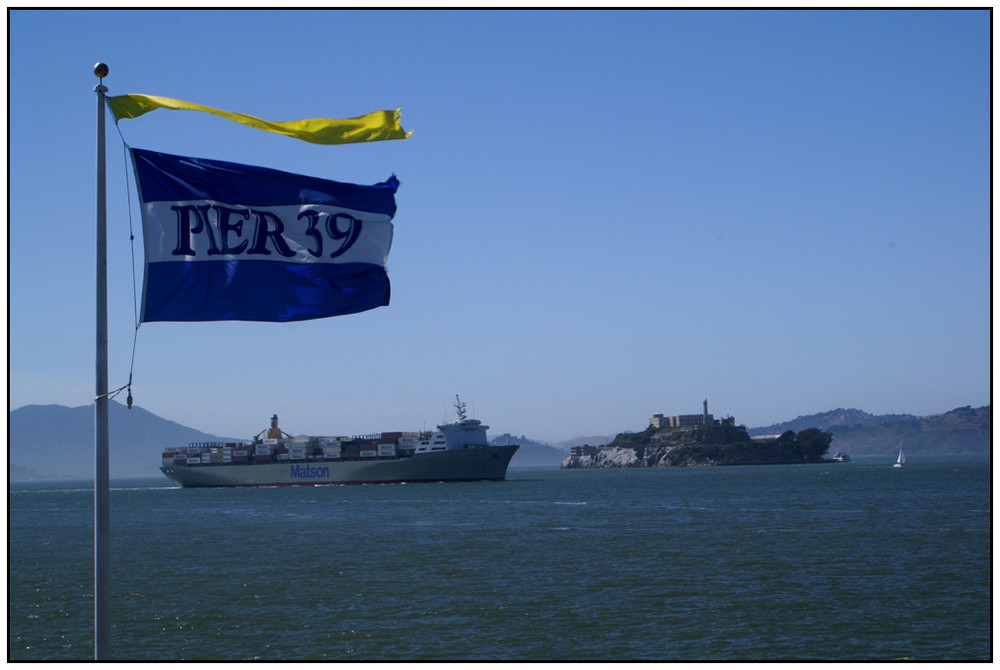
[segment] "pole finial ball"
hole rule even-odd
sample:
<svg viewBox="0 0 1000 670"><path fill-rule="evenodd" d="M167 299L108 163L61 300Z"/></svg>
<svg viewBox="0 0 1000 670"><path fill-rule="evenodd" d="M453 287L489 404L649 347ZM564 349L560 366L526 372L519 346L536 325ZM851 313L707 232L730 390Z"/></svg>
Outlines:
<svg viewBox="0 0 1000 670"><path fill-rule="evenodd" d="M109 69L106 64L102 62L99 62L94 65L94 71L95 75L102 79L108 75Z"/></svg>

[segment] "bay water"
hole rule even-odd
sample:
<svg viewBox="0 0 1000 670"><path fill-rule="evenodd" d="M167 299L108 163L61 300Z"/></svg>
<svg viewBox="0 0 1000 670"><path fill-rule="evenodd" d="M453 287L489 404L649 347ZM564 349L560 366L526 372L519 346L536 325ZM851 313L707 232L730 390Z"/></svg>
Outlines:
<svg viewBox="0 0 1000 670"><path fill-rule="evenodd" d="M991 660L991 467L987 456L913 457L902 469L881 458L835 464L606 470L511 469L505 482L226 489L179 489L163 478L111 481L112 653L117 660L266 660ZM93 658L93 490L89 482L35 482L9 488L8 583L8 660L72 660Z"/></svg>

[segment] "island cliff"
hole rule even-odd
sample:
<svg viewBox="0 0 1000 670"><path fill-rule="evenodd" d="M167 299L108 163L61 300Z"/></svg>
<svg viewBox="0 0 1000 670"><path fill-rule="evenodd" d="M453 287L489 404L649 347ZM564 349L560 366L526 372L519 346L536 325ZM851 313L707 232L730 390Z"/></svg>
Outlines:
<svg viewBox="0 0 1000 670"><path fill-rule="evenodd" d="M688 466L815 463L825 462L823 456L829 448L832 434L811 427L796 433L789 430L777 437L752 439L744 426L739 426L730 418L708 424L680 427L651 425L642 433L620 433L610 444L599 447L581 447L561 463L562 469L597 468L681 467Z"/></svg>

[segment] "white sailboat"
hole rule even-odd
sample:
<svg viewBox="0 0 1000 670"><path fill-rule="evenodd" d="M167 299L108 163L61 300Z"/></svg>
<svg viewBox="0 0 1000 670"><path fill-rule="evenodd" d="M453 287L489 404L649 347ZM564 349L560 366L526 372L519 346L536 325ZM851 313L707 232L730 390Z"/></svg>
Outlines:
<svg viewBox="0 0 1000 670"><path fill-rule="evenodd" d="M893 465L893 467L900 468L905 462L905 456L902 448L902 444L901 442L898 455L897 460Z"/></svg>

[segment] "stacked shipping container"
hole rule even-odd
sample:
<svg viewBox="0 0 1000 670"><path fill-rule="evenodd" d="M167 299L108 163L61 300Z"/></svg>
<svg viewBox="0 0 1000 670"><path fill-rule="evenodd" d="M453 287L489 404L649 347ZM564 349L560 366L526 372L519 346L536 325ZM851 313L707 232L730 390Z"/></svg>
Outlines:
<svg viewBox="0 0 1000 670"><path fill-rule="evenodd" d="M366 435L353 438L341 437L299 437L288 439L267 438L253 443L193 443L186 447L171 447L164 450L161 460L164 466L190 466L285 462L289 461L394 458L411 454L416 447L419 437L418 433L389 432L378 435Z"/></svg>

